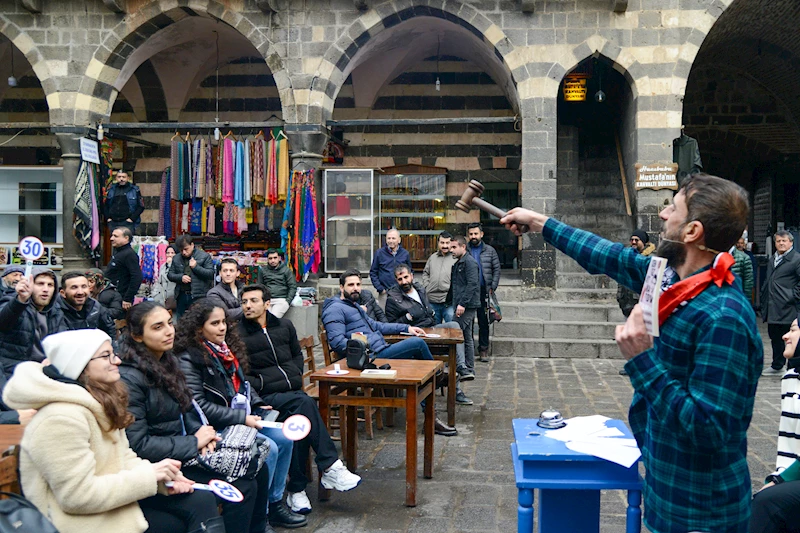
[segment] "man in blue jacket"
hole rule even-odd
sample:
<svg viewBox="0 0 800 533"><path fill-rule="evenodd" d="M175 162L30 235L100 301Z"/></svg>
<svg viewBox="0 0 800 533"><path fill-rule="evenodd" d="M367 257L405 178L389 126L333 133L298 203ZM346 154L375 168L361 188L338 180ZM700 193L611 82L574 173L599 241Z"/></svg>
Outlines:
<svg viewBox="0 0 800 533"><path fill-rule="evenodd" d="M116 175L116 182L109 188L104 206L104 211L110 232L119 227L127 227L133 234L141 221L140 217L144 210L144 204L139 187L130 182L128 174L121 169Z"/></svg>
<svg viewBox="0 0 800 533"><path fill-rule="evenodd" d="M363 309L358 303L361 291L361 273L355 269L350 269L340 275L340 297L333 297L326 299L323 305L322 320L331 349L339 354L345 354L347 342L353 333L359 332L367 336L370 350L379 358L388 359L410 359L433 360L430 350L422 338L413 337L391 345L386 342L383 335L388 334L412 333L417 336L425 334L421 328L405 324L376 322L367 316ZM448 426L437 418L435 422L435 433L446 436L457 435L455 428Z"/></svg>
<svg viewBox="0 0 800 533"><path fill-rule="evenodd" d="M378 293L377 301L381 308L385 308L388 290L396 285L394 272L395 268L401 264L405 264L412 269L409 253L404 249L400 243L400 235L398 229L392 228L387 232L386 239L386 245L378 250L375 255L370 270L370 278L373 285Z"/></svg>

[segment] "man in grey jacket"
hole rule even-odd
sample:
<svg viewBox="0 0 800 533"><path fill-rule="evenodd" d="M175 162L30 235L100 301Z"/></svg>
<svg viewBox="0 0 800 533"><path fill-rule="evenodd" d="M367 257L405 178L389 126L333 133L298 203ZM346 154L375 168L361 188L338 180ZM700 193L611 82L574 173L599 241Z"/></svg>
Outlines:
<svg viewBox="0 0 800 533"><path fill-rule="evenodd" d="M239 296L239 289L242 287L237 283L237 279L239 272L239 266L237 260L231 257L227 257L221 260L220 267L220 282L208 292L208 299L225 310L225 314L228 321L233 322L240 320L244 314Z"/></svg>
<svg viewBox="0 0 800 533"><path fill-rule="evenodd" d="M500 270L501 266L497 252L493 247L483 242L484 233L480 223L471 223L468 227L468 236L469 240L468 251L478 264L480 269L480 299L481 303L477 311L479 330L479 361L488 363L489 337L489 325L487 313L489 291L495 292L500 282Z"/></svg>
<svg viewBox="0 0 800 533"><path fill-rule="evenodd" d="M258 270L258 283L264 285L269 289L271 294L270 313L279 318L283 317L288 310L291 302L295 295L297 290L297 285L295 279L295 275L287 265L281 262L279 251L275 249L270 249L267 253L267 257L268 265L265 267L261 266Z"/></svg>
<svg viewBox="0 0 800 533"><path fill-rule="evenodd" d="M169 280L176 283L175 295L176 299L176 309L175 315L178 319L195 300L206 296L208 292L212 287L215 273L212 259L210 255L200 249L195 247L191 235L185 234L177 238L175 244L180 253L173 260L168 276Z"/></svg>
<svg viewBox="0 0 800 533"><path fill-rule="evenodd" d="M800 310L800 256L793 246L793 236L789 231L777 231L774 237L776 252L768 261L766 276L761 291L761 314L768 327L768 333L771 340L772 350L772 363L770 368L763 371L762 375L782 376L784 360L783 354L785 347L782 337L790 328L792 321L797 317ZM788 369L800 367L800 361L793 358L788 360Z"/></svg>
<svg viewBox="0 0 800 533"><path fill-rule="evenodd" d="M450 251L452 235L444 230L438 237L438 251L429 257L423 271L422 284L427 293L430 304L434 312L434 319L437 324L453 321L454 311L452 307L447 305L446 300L450 285L450 278L452 266L457 260Z"/></svg>

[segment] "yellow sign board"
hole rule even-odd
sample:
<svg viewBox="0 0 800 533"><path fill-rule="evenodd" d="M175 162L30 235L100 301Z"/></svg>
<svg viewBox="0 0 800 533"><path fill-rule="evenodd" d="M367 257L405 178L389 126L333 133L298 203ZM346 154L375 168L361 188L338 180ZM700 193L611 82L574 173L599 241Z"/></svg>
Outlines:
<svg viewBox="0 0 800 533"><path fill-rule="evenodd" d="M587 75L570 75L565 78L563 82L563 91L564 101L571 102L582 102L586 100L587 92Z"/></svg>

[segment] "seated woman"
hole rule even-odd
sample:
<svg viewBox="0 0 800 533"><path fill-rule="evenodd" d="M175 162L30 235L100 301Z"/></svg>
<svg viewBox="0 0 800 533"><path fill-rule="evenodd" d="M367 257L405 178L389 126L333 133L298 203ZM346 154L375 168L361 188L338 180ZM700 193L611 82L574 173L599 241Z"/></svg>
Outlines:
<svg viewBox="0 0 800 533"><path fill-rule="evenodd" d="M49 335L42 343L47 360L45 364L27 361L17 366L3 393L4 402L15 409L38 409L22 437L20 461L21 482L27 496L61 533L81 533L98 532L131 533L175 531L172 513L145 515L137 502L161 494L181 494L173 502L177 508L190 498L203 500L200 505L192 505L199 513L193 526L202 527L202 522L214 516L213 499L202 493L192 493L191 482L180 474L180 461L166 459L155 463L139 458L130 448L124 430L133 420L127 410L127 391L120 381L119 362L107 334L98 330L78 330ZM171 481L175 484L168 490L162 483Z"/></svg>
<svg viewBox="0 0 800 533"><path fill-rule="evenodd" d="M114 320L120 320L125 318L125 312L122 306L122 296L116 289L115 285L109 280L104 277L103 271L97 268L91 268L86 273L86 277L88 281L91 297L97 300L109 313Z"/></svg>
<svg viewBox="0 0 800 533"><path fill-rule="evenodd" d="M260 413L270 408L255 392L248 392L245 375L249 368L245 350L234 328L228 327L224 309L208 299L201 299L194 303L181 318L178 326L175 350L180 359L180 369L184 373L189 388L211 424L220 429L232 424L242 424L259 429ZM305 517L289 510L283 502L283 494L292 455L293 443L284 437L280 431L270 430L260 430L270 441L271 454L267 461L270 478L266 481L269 488L259 486L259 498L265 498L262 514L267 511L267 500L270 525L292 528L305 526L308 522ZM249 393L252 414L248 415L244 408L231 408L234 397L241 395L247 396Z"/></svg>
<svg viewBox="0 0 800 533"><path fill-rule="evenodd" d="M753 496L749 533L800 533L800 456L800 391L800 375L796 369L789 369L783 377L781 387L781 417L778 442L777 469L766 478L764 487ZM797 348L800 343L800 329L796 319L790 329L783 337L785 344L784 357L788 359L800 356L800 352Z"/></svg>
<svg viewBox="0 0 800 533"><path fill-rule="evenodd" d="M202 426L191 405L191 394L178 367L177 359L171 352L174 334L169 312L155 302L145 302L131 308L128 313L128 329L120 344L122 363L120 370L121 377L128 390L128 410L135 420L125 430L131 447L138 456L151 461L173 459L184 463L212 448L218 438L213 427ZM192 531L201 527L196 521L196 516L204 511L181 501L157 495L139 502L147 517L165 512L180 516L184 522L177 531ZM225 528L216 510L216 500L212 497L201 502L214 518L213 527L210 521L206 522L207 531L224 532ZM205 472L195 472L189 467L184 470L191 478L195 473L202 477Z"/></svg>

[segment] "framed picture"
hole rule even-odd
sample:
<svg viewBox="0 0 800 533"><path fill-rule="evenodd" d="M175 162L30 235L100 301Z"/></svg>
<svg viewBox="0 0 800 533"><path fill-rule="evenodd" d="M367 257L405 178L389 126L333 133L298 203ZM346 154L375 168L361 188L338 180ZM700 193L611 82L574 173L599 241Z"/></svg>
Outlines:
<svg viewBox="0 0 800 533"><path fill-rule="evenodd" d="M112 159L115 163L118 162L122 162L126 161L126 154L127 142L119 139L111 139L112 147Z"/></svg>

